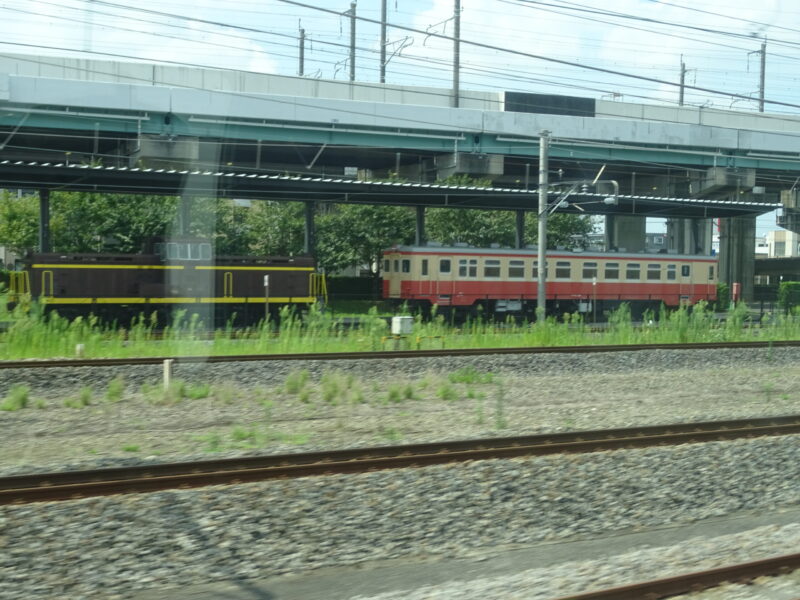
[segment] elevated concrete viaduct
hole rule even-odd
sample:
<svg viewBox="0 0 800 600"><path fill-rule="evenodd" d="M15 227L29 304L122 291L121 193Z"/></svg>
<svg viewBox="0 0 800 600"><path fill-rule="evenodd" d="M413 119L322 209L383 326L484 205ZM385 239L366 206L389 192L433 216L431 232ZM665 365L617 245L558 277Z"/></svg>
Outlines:
<svg viewBox="0 0 800 600"><path fill-rule="evenodd" d="M712 219L718 219L722 246L720 272L724 281L742 283L745 299L752 291L755 215L778 207L780 193L791 189L800 174L800 118L689 107L655 106L570 97L504 92L464 92L458 109L449 107L449 90L307 79L233 71L7 54L0 58L0 180L7 187L144 191L187 195L206 194L332 202L386 202L419 206L418 223L422 232L424 206L472 207L535 211L539 132L551 131L550 178L554 200L574 182L591 182L599 172L620 186L616 205L601 202L611 192L607 186L578 186L565 209L607 215L608 246L636 250L643 248L646 216L667 216L670 252L710 253ZM454 174L491 180L491 190L429 185ZM796 226L797 205L786 201L783 225Z"/></svg>

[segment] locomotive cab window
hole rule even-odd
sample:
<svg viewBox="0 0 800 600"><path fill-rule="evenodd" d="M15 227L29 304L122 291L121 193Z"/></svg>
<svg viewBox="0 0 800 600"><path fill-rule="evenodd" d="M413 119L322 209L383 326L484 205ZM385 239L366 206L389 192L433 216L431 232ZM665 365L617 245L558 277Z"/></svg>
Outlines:
<svg viewBox="0 0 800 600"><path fill-rule="evenodd" d="M604 273L604 278L607 280L615 280L619 279L619 263L613 262L615 263L606 263Z"/></svg>
<svg viewBox="0 0 800 600"><path fill-rule="evenodd" d="M676 270L676 265L672 264L668 264L670 265L667 265L667 280L675 280L677 275Z"/></svg>
<svg viewBox="0 0 800 600"><path fill-rule="evenodd" d="M399 260L397 259L396 258L393 262L393 270L394 272L398 272L400 271L399 266Z"/></svg>
<svg viewBox="0 0 800 600"><path fill-rule="evenodd" d="M558 279L569 279L571 276L571 264L567 261L556 261L556 268L555 277Z"/></svg>
<svg viewBox="0 0 800 600"><path fill-rule="evenodd" d="M410 273L410 260L408 259L403 259L401 262L402 268L402 272L405 273Z"/></svg>
<svg viewBox="0 0 800 600"><path fill-rule="evenodd" d="M682 277L686 277L690 276L690 265L682 265L681 268L681 275Z"/></svg>
<svg viewBox="0 0 800 600"><path fill-rule="evenodd" d="M582 279L592 279L597 276L597 262L584 262L582 270Z"/></svg>
<svg viewBox="0 0 800 600"><path fill-rule="evenodd" d="M421 273L424 277L428 275L428 259L422 259L421 266Z"/></svg>
<svg viewBox="0 0 800 600"><path fill-rule="evenodd" d="M440 259L439 266L439 270L440 274L449 274L451 271L451 259Z"/></svg>
<svg viewBox="0 0 800 600"><path fill-rule="evenodd" d="M626 266L626 280L640 280L640 272L641 268L639 263L627 263Z"/></svg>
<svg viewBox="0 0 800 600"><path fill-rule="evenodd" d="M647 280L661 280L661 264L648 264L647 271Z"/></svg>
<svg viewBox="0 0 800 600"><path fill-rule="evenodd" d="M508 274L509 278L516 278L520 279L524 278L524 260L510 260L509 263Z"/></svg>
<svg viewBox="0 0 800 600"><path fill-rule="evenodd" d="M389 272L391 271L391 261L387 259L385 260L384 261L384 272L388 273Z"/></svg>
<svg viewBox="0 0 800 600"><path fill-rule="evenodd" d="M484 263L484 277L500 278L500 260L494 259L486 259Z"/></svg>

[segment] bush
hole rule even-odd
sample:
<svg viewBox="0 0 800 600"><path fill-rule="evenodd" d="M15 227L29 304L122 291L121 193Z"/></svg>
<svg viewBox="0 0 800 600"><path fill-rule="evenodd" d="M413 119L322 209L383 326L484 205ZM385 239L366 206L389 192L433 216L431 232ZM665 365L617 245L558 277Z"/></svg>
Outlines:
<svg viewBox="0 0 800 600"><path fill-rule="evenodd" d="M27 407L30 399L29 396L30 388L24 385L16 384L10 389L9 393L0 404L0 410L5 411L16 411Z"/></svg>
<svg viewBox="0 0 800 600"><path fill-rule="evenodd" d="M800 282L795 282L789 281L787 282L781 282L778 291L778 299L779 305L783 310L788 311L795 306L800 305Z"/></svg>

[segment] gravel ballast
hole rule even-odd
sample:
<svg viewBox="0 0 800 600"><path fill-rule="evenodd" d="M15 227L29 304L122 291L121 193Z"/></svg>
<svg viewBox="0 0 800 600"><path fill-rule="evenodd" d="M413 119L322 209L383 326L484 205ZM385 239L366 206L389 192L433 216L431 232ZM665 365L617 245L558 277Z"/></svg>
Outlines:
<svg viewBox="0 0 800 600"><path fill-rule="evenodd" d="M238 578L265 577L325 566L355 564L363 561L429 555L464 556L481 548L511 548L549 541L676 524L749 511L767 512L800 504L800 436L773 438L585 454L491 461L345 476L329 476L218 488L4 507L0 515L0 598L122 598L142 588Z"/></svg>
<svg viewBox="0 0 800 600"><path fill-rule="evenodd" d="M0 413L0 474L207 458L211 456L286 452L630 426L800 413L800 348L767 349L667 350L589 354L544 354L422 359L343 361L299 361L178 365L174 375L193 386L210 385L210 397L176 402L157 399L161 366L0 370L0 394L7 394L14 384L30 386L28 409ZM125 389L121 402L109 402L106 397L110 381L122 376ZM74 401L82 387L90 387L90 405L77 408L64 407L65 398ZM300 392L288 393L286 380L307 371L308 382ZM474 373L474 380L450 382L451 375Z"/></svg>
<svg viewBox="0 0 800 600"><path fill-rule="evenodd" d="M483 578L368 596L355 596L351 600L423 600L456 598L460 600L550 600L554 598L713 569L796 552L800 545L800 523L780 527L761 527L741 534L721 536L709 539L698 537L673 546L649 548L645 547L626 553L598 560L563 563L555 567L529 569L510 576ZM800 571L794 574L782 577L760 578L753 584L732 584L688 595L670 596L671 600L752 600L761 598L776 600L781 592L786 592L785 600L794 600L800 585Z"/></svg>

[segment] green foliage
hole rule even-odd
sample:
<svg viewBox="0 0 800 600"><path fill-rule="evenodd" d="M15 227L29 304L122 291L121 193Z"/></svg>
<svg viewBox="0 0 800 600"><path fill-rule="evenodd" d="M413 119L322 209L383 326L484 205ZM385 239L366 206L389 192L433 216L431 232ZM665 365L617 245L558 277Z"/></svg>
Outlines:
<svg viewBox="0 0 800 600"><path fill-rule="evenodd" d="M29 395L30 391L30 387L20 384L14 384L11 388L8 394L0 404L0 411L16 411L27 407L29 403L30 399Z"/></svg>
<svg viewBox="0 0 800 600"><path fill-rule="evenodd" d="M308 370L303 369L303 370L291 372L288 376L285 382L285 388L288 394L298 394L306 385L310 375Z"/></svg>
<svg viewBox="0 0 800 600"><path fill-rule="evenodd" d="M800 305L800 282L788 281L780 282L778 293L778 301L780 306L783 310L787 311L796 306Z"/></svg>
<svg viewBox="0 0 800 600"><path fill-rule="evenodd" d="M460 397L457 392L451 385L446 383L442 385L438 388L436 393L439 398L446 401L452 401L456 400Z"/></svg>
<svg viewBox="0 0 800 600"><path fill-rule="evenodd" d="M723 311L728 309L731 300L730 289L727 283L721 282L717 282L717 300L716 302L717 310Z"/></svg>
<svg viewBox="0 0 800 600"><path fill-rule="evenodd" d="M110 381L106 393L106 401L114 403L118 402L121 400L125 390L125 385L124 378L120 375Z"/></svg>
<svg viewBox="0 0 800 600"><path fill-rule="evenodd" d="M126 452L138 452L140 449L140 445L129 444L127 445L122 446L122 450Z"/></svg>
<svg viewBox="0 0 800 600"><path fill-rule="evenodd" d="M185 386L184 390L185 398L195 400L205 398L209 396L211 392L211 386L206 383L201 383L192 385L190 384Z"/></svg>
<svg viewBox="0 0 800 600"><path fill-rule="evenodd" d="M453 383L459 383L472 384L479 383L488 384L494 382L494 374L490 372L481 373L472 366L468 366L451 373L448 376L449 381Z"/></svg>
<svg viewBox="0 0 800 600"><path fill-rule="evenodd" d="M386 399L388 403L399 403L403 401L402 388L398 385L391 385L387 391Z"/></svg>
<svg viewBox="0 0 800 600"><path fill-rule="evenodd" d="M83 386L80 390L77 396L65 399L63 403L65 407L78 409L92 405L93 393L91 387L87 386Z"/></svg>

